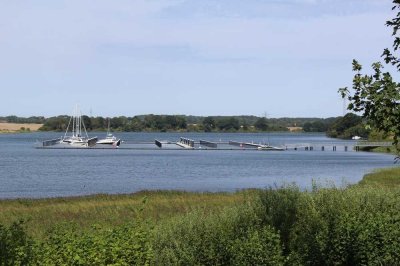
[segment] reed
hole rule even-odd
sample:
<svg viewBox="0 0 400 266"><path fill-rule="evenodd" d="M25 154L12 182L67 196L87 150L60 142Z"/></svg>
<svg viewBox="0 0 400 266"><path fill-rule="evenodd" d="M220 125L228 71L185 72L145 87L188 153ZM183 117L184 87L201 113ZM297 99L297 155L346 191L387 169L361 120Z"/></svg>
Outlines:
<svg viewBox="0 0 400 266"><path fill-rule="evenodd" d="M378 169L371 173L364 176L362 180L360 181L358 185L361 186L379 187L383 187L391 189L396 189L400 188L400 168L398 167L394 167L392 168Z"/></svg>
<svg viewBox="0 0 400 266"><path fill-rule="evenodd" d="M84 230L95 224L101 225L103 227L110 228L140 219L145 219L150 220L156 223L160 220L167 219L178 215L182 215L196 209L203 209L210 213L215 212L227 206L233 206L255 196L255 192L250 190L233 193L194 193L178 191L144 191L132 194L118 195L110 195L102 194L90 196L61 198L39 199L26 199L4 200L0 201L0 224L9 225L15 221L24 220L29 234L36 238L41 238L45 235L47 231L60 224L67 223L73 224Z"/></svg>

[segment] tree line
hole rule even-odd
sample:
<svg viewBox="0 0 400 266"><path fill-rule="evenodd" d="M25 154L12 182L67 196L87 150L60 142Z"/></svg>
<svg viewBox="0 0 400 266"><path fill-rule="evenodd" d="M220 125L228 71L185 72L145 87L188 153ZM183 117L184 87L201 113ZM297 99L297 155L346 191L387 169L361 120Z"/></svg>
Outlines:
<svg viewBox="0 0 400 266"><path fill-rule="evenodd" d="M272 123L267 119L263 117L254 119L247 119L243 117L227 116L189 117L182 115L158 115L150 114L139 116L130 117L122 116L109 118L99 117L94 117L82 116L83 121L87 130L92 131L100 131L107 130L109 124L111 131L139 132L146 131L164 132L179 131L230 132L234 132L241 131L245 132L252 131L288 131L287 126ZM40 130L45 131L62 131L67 129L70 117L63 114L62 116L51 117L45 120L44 124ZM189 119L192 123L188 123Z"/></svg>
<svg viewBox="0 0 400 266"><path fill-rule="evenodd" d="M288 131L288 127L296 127L305 132L326 132L329 137L350 138L355 135L365 137L367 137L370 131L366 129L365 122L362 118L354 114L350 113L342 117L320 118L271 118L252 116L209 116L205 117L199 116L171 115L158 115L150 114L131 117L121 116L109 118L101 117L91 117L84 115L82 117L85 126L88 131L106 131L109 125L111 131L137 132L162 132L183 131L206 132L255 132L278 131ZM42 123L41 131L66 131L71 116L63 115L47 118L34 116L26 118L13 116L0 117L0 121L15 123Z"/></svg>
<svg viewBox="0 0 400 266"><path fill-rule="evenodd" d="M288 127L300 127L305 126L305 132L326 132L334 118L325 119L319 118L270 118L251 116L209 116L205 117L199 116L171 115L158 115L150 114L131 117L122 116L109 118L82 116L86 129L90 131L100 131L107 130L109 122L111 131L140 132L144 131L153 132L188 131L201 132L252 132L275 131L288 131ZM71 117L64 115L60 116L52 117L46 119L41 131L62 131L67 129L68 123ZM318 128L314 126L321 123L325 126ZM309 123L313 126L308 127Z"/></svg>
<svg viewBox="0 0 400 266"><path fill-rule="evenodd" d="M20 117L13 115L10 116L0 117L0 121L11 123L26 123L43 124L46 120L46 118L42 116L32 116L27 118L23 117Z"/></svg>

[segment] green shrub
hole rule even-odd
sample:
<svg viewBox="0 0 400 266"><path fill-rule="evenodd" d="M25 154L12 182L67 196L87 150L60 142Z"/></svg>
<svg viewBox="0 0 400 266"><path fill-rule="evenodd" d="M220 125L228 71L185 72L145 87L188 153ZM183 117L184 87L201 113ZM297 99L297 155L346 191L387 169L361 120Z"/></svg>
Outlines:
<svg viewBox="0 0 400 266"><path fill-rule="evenodd" d="M400 265L400 189L393 188L362 186L353 186L345 189L331 188L320 189L315 186L312 191L301 191L295 185L282 188L260 190L257 198L237 206L214 211L204 208L181 214L167 220L163 220L152 228L140 218L137 222L105 229L98 226L83 230L70 224L60 226L49 233L47 238L34 242L26 233L22 222L15 223L8 227L0 226L0 266L5 265ZM142 209L138 210L139 218Z"/></svg>
<svg viewBox="0 0 400 266"><path fill-rule="evenodd" d="M114 228L110 230L104 230L97 226L93 226L91 230L80 234L74 227L64 227L58 228L50 234L50 238L41 245L41 251L38 255L38 264L47 265L143 265L150 265L153 255L150 243L149 233L140 226L133 224L123 226Z"/></svg>
<svg viewBox="0 0 400 266"><path fill-rule="evenodd" d="M263 221L279 230L285 246L285 253L288 259L287 264L320 265L400 265L400 195L398 190L376 189L355 187L346 189L316 189L311 192L300 192L295 188L289 187L276 190L267 190L260 192Z"/></svg>
<svg viewBox="0 0 400 266"><path fill-rule="evenodd" d="M278 189L270 188L263 190L259 192L260 203L261 203L258 214L262 222L263 225L269 225L279 231L281 240L284 246L284 252L288 249L290 234L294 223L296 222L298 210L298 202L303 195L299 188L293 185Z"/></svg>
<svg viewBox="0 0 400 266"><path fill-rule="evenodd" d="M283 264L283 259L279 237L273 229L269 227L260 227L260 221L251 206L243 206L227 209L218 214L207 215L199 211L191 213L183 218L176 219L159 227L156 232L155 245L154 249L156 254L155 261L155 265L231 265L236 263L248 265L255 265L269 263L275 265Z"/></svg>
<svg viewBox="0 0 400 266"><path fill-rule="evenodd" d="M26 265L33 260L34 252L34 243L26 234L23 225L23 221L18 222L14 222L11 226L7 227L0 225L0 265Z"/></svg>
<svg viewBox="0 0 400 266"><path fill-rule="evenodd" d="M246 235L233 241L232 249L231 254L232 254L231 265L282 265L283 263L282 250L279 236L274 230L269 227L263 227L258 230L254 229L249 231Z"/></svg>

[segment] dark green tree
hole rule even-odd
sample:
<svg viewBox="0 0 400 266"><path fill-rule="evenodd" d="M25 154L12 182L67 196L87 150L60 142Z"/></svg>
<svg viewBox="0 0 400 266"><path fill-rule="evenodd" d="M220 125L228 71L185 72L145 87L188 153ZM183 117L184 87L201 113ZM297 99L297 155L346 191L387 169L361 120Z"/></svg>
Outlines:
<svg viewBox="0 0 400 266"><path fill-rule="evenodd" d="M214 118L210 116L209 116L205 118L204 118L202 123L204 128L205 133L206 132L211 132L214 128L215 130L216 124L216 122Z"/></svg>
<svg viewBox="0 0 400 266"><path fill-rule="evenodd" d="M335 122L330 125L326 134L331 137L336 137L345 139L349 139L355 136L360 136L364 138L368 137L369 131L366 127L364 123L362 117L352 113L347 113L344 117L340 117L335 120Z"/></svg>
<svg viewBox="0 0 400 266"><path fill-rule="evenodd" d="M46 120L44 124L44 125L39 129L45 131L49 130L58 131L65 131L67 128L68 124L70 120L70 117L66 116L56 116L58 117L53 117Z"/></svg>
<svg viewBox="0 0 400 266"><path fill-rule="evenodd" d="M256 129L263 131L266 131L268 128L268 123L266 118L264 117L262 117L258 119L257 120L254 125Z"/></svg>
<svg viewBox="0 0 400 266"><path fill-rule="evenodd" d="M239 121L237 118L233 117L225 117L218 120L217 121L217 127L222 131L231 131L238 130L240 127Z"/></svg>
<svg viewBox="0 0 400 266"><path fill-rule="evenodd" d="M84 115L82 116L82 120L85 126L86 130L92 130L93 128L91 123L91 119L88 116Z"/></svg>
<svg viewBox="0 0 400 266"><path fill-rule="evenodd" d="M399 142L400 132L400 100L399 83L395 82L389 72L383 72L383 66L380 62L372 63L373 74L369 75L365 75L361 74L362 68L361 64L357 61L353 59L353 71L356 73L353 79L352 91L346 87L339 90L343 98L347 98L349 101L348 109L357 112L361 112L363 117L367 118L369 125L380 131L391 133L393 136L393 143L396 147L398 152L400 152ZM393 8L397 13L394 18L386 22L387 26L392 28L392 35L394 40L392 49L385 49L382 55L386 64L390 64L394 66L400 71L400 59L398 54L400 45L400 35L397 33L400 28L400 0L393 0Z"/></svg>
<svg viewBox="0 0 400 266"><path fill-rule="evenodd" d="M107 120L102 117L91 117L91 125L93 129L102 129L107 128L108 120L107 118Z"/></svg>
<svg viewBox="0 0 400 266"><path fill-rule="evenodd" d="M141 119L136 116L130 121L130 130L136 132L142 131L144 129L144 125Z"/></svg>

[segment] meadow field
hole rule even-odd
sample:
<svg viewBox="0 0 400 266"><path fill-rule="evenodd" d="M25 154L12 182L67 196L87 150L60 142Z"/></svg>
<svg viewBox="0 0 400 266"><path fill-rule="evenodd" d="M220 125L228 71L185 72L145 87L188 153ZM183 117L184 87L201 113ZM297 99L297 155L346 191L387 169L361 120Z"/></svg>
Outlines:
<svg viewBox="0 0 400 266"><path fill-rule="evenodd" d="M12 123L0 122L0 132L5 132L7 133L23 131L37 131L41 126L42 128L43 124L23 123Z"/></svg>

